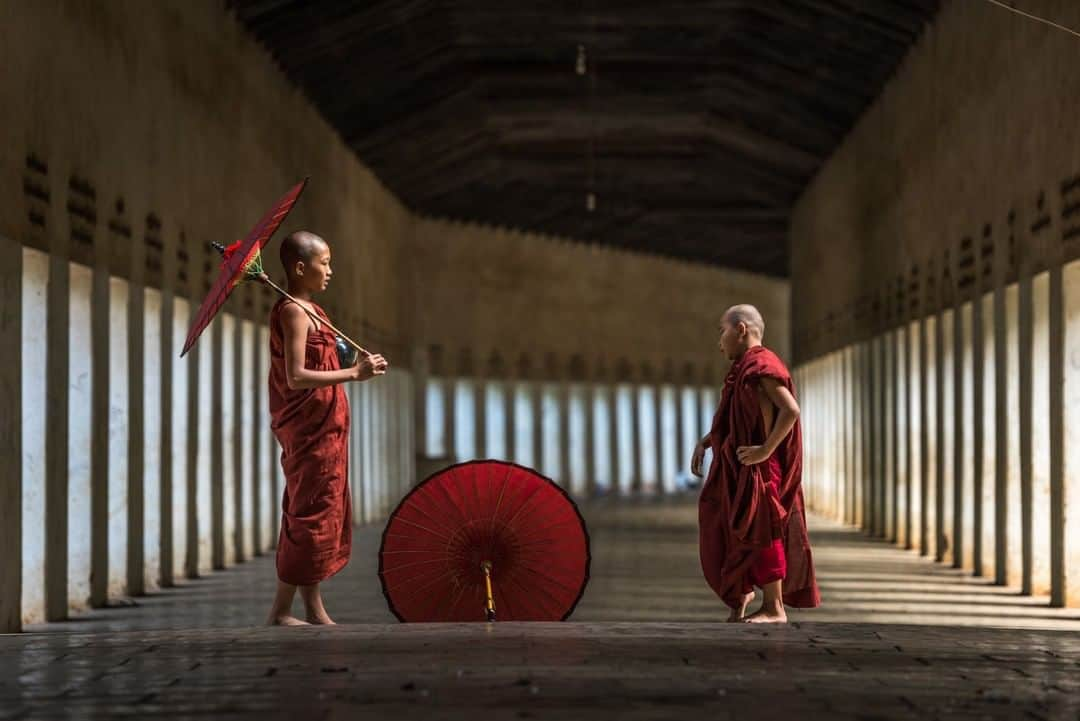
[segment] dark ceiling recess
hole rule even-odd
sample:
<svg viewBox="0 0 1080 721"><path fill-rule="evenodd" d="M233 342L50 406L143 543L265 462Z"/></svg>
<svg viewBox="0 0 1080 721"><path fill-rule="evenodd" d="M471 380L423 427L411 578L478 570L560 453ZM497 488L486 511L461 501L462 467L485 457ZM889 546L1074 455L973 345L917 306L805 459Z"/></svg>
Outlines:
<svg viewBox="0 0 1080 721"><path fill-rule="evenodd" d="M380 2L349 0L226 0L229 7L356 152L411 209L425 215L477 221L780 276L788 275L786 232L792 206L802 189L881 89L938 8L940 0L543 0L404 0Z"/></svg>

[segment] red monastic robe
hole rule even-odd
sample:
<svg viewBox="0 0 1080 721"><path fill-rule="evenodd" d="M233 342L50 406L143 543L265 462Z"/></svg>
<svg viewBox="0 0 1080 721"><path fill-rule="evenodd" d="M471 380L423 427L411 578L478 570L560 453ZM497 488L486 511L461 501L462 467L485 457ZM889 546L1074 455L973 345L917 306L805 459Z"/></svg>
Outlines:
<svg viewBox="0 0 1080 721"><path fill-rule="evenodd" d="M721 402L711 426L710 441L713 458L699 500L700 561L708 584L730 608L739 608L743 596L755 585L782 577L783 603L793 607L817 607L820 603L807 532L801 484L802 458L801 426L799 420L768 462L749 467L740 463L735 452L739 446L762 445L766 439L757 390L759 379L773 376L794 395L794 384L784 364L773 352L761 346L749 349L733 366L726 377Z"/></svg>
<svg viewBox="0 0 1080 721"><path fill-rule="evenodd" d="M269 405L273 432L282 447L281 462L285 478L280 535L277 550L277 573L282 581L295 585L310 585L320 582L337 573L348 563L351 551L351 504L348 480L348 440L350 419L348 399L341 384L313 389L289 389L286 379L281 309L288 300L282 299L273 307L270 317L270 344ZM309 330L306 343L305 367L312 370L338 370L340 366L335 344L335 334L323 323L318 330ZM326 319L326 313L315 304L317 314Z"/></svg>

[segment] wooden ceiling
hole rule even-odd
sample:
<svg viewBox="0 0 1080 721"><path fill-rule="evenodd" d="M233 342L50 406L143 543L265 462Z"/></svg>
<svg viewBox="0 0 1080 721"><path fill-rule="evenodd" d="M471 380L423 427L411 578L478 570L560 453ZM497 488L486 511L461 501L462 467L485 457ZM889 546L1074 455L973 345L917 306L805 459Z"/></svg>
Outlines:
<svg viewBox="0 0 1080 721"><path fill-rule="evenodd" d="M802 189L880 90L938 8L938 0L428 0L227 0L229 7L369 167L413 210L424 215L478 221L781 276L788 274L787 226L792 206Z"/></svg>

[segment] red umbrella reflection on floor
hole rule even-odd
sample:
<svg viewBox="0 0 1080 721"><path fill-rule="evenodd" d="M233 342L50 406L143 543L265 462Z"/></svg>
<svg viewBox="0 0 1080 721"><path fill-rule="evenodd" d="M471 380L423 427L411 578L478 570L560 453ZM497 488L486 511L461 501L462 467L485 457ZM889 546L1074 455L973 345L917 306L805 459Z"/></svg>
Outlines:
<svg viewBox="0 0 1080 721"><path fill-rule="evenodd" d="M415 487L401 502L388 521L380 550L379 576L391 610L402 622L528 621L560 621L569 617L584 591L590 567L589 540L585 523L572 499L558 485L530 469L503 461L470 461L441 470Z"/></svg>

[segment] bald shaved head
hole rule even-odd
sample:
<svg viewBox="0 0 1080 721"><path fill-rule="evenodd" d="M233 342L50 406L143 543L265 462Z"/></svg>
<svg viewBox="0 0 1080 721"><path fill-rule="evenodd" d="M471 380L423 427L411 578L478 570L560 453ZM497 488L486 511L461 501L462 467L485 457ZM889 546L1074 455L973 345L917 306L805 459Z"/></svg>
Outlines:
<svg viewBox="0 0 1080 721"><path fill-rule="evenodd" d="M763 338L765 330L765 323L761 314L755 306L748 304L739 304L731 307L725 312L723 320L733 327L738 325L741 322L745 324L748 331L759 339Z"/></svg>
<svg viewBox="0 0 1080 721"><path fill-rule="evenodd" d="M292 233L283 240L280 249L280 259L287 273L291 275L298 261L309 264L316 255L328 248L328 244L319 236L313 233L301 230Z"/></svg>

